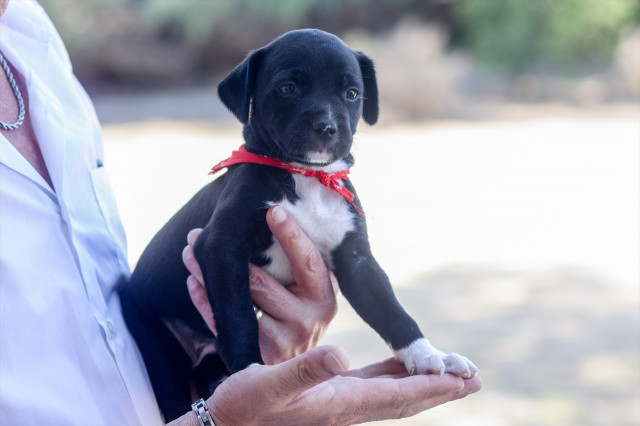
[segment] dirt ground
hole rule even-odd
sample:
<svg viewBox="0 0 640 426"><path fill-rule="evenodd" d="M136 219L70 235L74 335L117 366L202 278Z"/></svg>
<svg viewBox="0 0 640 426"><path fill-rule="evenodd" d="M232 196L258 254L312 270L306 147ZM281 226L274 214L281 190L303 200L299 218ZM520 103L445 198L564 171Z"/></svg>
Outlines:
<svg viewBox="0 0 640 426"><path fill-rule="evenodd" d="M554 106L506 107L491 120L440 122L376 128L362 125L353 150L357 161L351 177L365 206L374 253L393 281L399 298L433 343L442 350L461 352L480 367L485 386L480 393L407 419L382 424L413 425L640 425L640 107L636 104L618 108L598 108L587 111ZM106 161L129 239L130 259L133 265L151 236L198 188L210 181L207 170L241 144L240 127L231 121L168 120L160 113L124 125L108 118L108 104L97 102L99 112L105 119ZM355 368L387 357L390 351L341 298L341 311L322 342L345 347Z"/></svg>

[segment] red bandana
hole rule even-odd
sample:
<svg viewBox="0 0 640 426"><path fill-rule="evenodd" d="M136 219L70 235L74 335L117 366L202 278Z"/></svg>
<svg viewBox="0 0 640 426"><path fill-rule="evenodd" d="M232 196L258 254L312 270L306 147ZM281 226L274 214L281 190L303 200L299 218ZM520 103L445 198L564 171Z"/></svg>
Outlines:
<svg viewBox="0 0 640 426"><path fill-rule="evenodd" d="M214 166L209 174L214 174L223 169L235 164L244 163L251 163L265 165L284 169L294 174L300 174L309 177L315 177L322 185L335 191L345 198L348 202L352 204L358 213L364 216L363 210L354 203L354 194L345 187L341 180L348 178L349 173L348 169L334 173L329 173L319 170L313 170L291 165L282 161L268 156L255 154L247 151L243 144L237 151L233 151L230 158L221 162Z"/></svg>

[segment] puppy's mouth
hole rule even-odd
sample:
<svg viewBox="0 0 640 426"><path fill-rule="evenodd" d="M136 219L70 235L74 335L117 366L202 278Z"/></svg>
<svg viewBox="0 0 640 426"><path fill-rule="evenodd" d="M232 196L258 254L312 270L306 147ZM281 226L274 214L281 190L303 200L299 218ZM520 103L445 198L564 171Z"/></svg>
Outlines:
<svg viewBox="0 0 640 426"><path fill-rule="evenodd" d="M318 166L324 166L328 165L332 163L336 160L335 155L330 152L326 150L319 151L313 151L306 154L305 157L304 162L309 165Z"/></svg>
<svg viewBox="0 0 640 426"><path fill-rule="evenodd" d="M290 162L297 163L303 166L316 167L323 167L331 164L335 162L339 158L334 154L325 150L320 151L314 151L306 153L302 153L298 154L289 153L285 161Z"/></svg>

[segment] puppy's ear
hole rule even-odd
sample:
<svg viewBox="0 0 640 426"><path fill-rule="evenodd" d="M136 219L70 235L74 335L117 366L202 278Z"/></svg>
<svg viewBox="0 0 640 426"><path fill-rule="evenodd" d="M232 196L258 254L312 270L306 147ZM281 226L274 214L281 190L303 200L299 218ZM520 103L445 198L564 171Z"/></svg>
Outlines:
<svg viewBox="0 0 640 426"><path fill-rule="evenodd" d="M363 117L366 122L371 125L375 124L377 121L379 113L378 92L376 76L373 61L361 52L355 52L359 63L364 85L363 104Z"/></svg>
<svg viewBox="0 0 640 426"><path fill-rule="evenodd" d="M261 59L263 54L261 50L256 50L249 54L249 56L228 75L218 86L218 95L224 104L243 124L248 124L249 118L251 101L255 93L255 84Z"/></svg>

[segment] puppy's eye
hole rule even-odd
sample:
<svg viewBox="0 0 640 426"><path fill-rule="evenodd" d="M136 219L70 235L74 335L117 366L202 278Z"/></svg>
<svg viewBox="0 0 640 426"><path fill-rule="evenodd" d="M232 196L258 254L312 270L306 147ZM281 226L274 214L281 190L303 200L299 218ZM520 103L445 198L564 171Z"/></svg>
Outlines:
<svg viewBox="0 0 640 426"><path fill-rule="evenodd" d="M296 90L295 84L287 83L282 85L278 88L278 89L281 94L285 96L290 96L295 94Z"/></svg>
<svg viewBox="0 0 640 426"><path fill-rule="evenodd" d="M359 93L357 90L353 89L349 89L346 93L345 95L347 99L352 100L356 99L358 97Z"/></svg>

